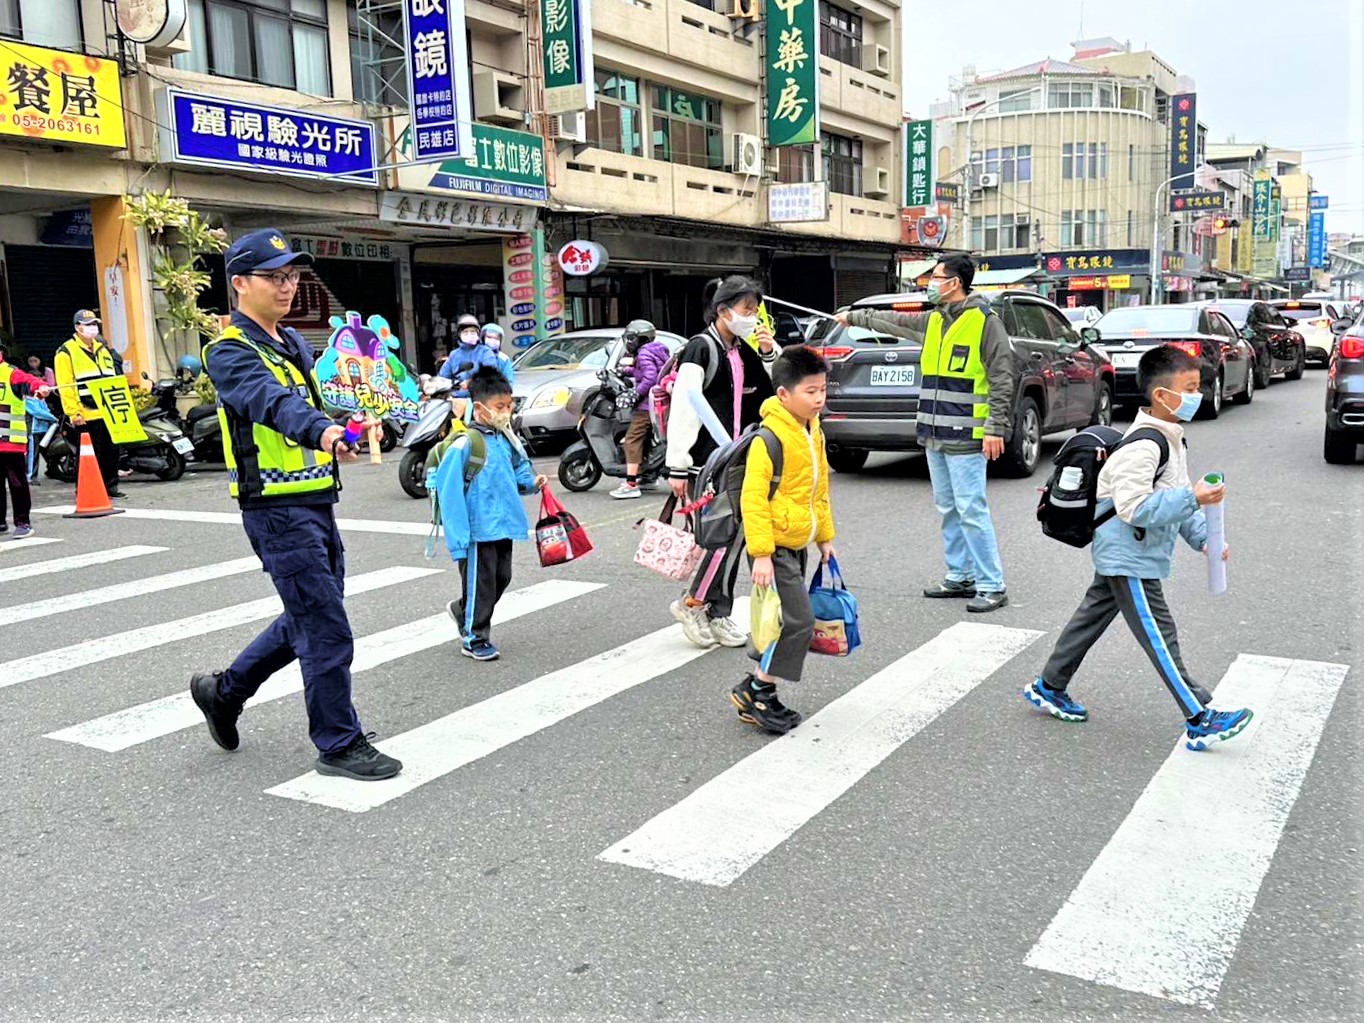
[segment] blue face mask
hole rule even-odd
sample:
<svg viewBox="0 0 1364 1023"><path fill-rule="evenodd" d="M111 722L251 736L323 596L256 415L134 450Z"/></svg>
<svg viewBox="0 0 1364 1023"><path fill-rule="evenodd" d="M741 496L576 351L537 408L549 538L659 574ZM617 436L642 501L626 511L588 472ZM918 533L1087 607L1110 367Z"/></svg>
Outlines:
<svg viewBox="0 0 1364 1023"><path fill-rule="evenodd" d="M1178 394L1180 401L1179 407L1171 411L1176 418L1184 422L1189 422L1194 419L1201 405L1203 398L1202 392L1184 393L1171 391L1167 393Z"/></svg>

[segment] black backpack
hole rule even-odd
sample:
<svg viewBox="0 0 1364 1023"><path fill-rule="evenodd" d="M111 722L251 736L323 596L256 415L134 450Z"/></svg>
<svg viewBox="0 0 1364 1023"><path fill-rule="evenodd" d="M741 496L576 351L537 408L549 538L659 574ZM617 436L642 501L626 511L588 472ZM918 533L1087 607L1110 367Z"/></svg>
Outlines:
<svg viewBox="0 0 1364 1023"><path fill-rule="evenodd" d="M696 543L703 548L711 550L732 546L739 540L741 531L741 498L749 448L755 440L761 440L766 446L774 470L768 496L769 502L775 495L782 477L784 454L780 440L773 431L760 425L754 425L743 431L737 439L712 451L698 477L693 492L697 500L706 502L696 513L694 529Z"/></svg>
<svg viewBox="0 0 1364 1023"><path fill-rule="evenodd" d="M1126 436L1113 427L1094 425L1078 432L1064 443L1054 460L1055 469L1042 491L1036 515L1045 535L1074 547L1083 548L1090 545L1098 528L1116 515L1116 508L1110 508L1096 516L1098 478L1105 461L1120 447L1138 440L1151 440L1157 443L1160 453L1155 479L1159 479L1169 460L1169 442L1159 430L1149 427L1136 430ZM1144 530L1137 528L1138 540L1144 536Z"/></svg>

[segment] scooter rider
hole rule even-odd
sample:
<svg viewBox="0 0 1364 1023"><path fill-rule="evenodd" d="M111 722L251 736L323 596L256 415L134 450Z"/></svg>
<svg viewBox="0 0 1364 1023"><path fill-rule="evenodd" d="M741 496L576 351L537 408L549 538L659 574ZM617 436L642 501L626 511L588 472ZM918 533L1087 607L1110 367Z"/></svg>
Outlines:
<svg viewBox="0 0 1364 1023"><path fill-rule="evenodd" d="M624 482L609 495L615 499L632 499L640 496L639 473L651 438L652 424L648 408L651 390L656 386L670 357L668 348L657 340L655 326L647 320L640 319L629 322L623 334L624 356L618 364L622 372L630 377L634 385L633 413L623 441L627 474Z"/></svg>
<svg viewBox="0 0 1364 1023"><path fill-rule="evenodd" d="M490 323L483 326L481 336L482 343L497 356L497 366L510 383L514 383L515 372L512 359L509 355L502 351L505 335L503 328L496 323Z"/></svg>
<svg viewBox="0 0 1364 1023"><path fill-rule="evenodd" d="M499 362L499 352L482 343L483 332L477 318L471 314L460 315L457 324L458 345L441 368L438 375L451 380L454 385L452 397L467 398L467 382L480 366L489 365L508 373Z"/></svg>

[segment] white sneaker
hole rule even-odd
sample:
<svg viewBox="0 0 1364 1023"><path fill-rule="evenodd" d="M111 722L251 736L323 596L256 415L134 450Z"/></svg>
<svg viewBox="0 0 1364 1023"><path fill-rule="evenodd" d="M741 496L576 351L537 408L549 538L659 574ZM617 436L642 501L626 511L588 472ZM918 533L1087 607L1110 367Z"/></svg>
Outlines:
<svg viewBox="0 0 1364 1023"><path fill-rule="evenodd" d="M716 642L723 646L734 648L745 646L748 640L748 635L729 617L709 618L708 623L710 631Z"/></svg>
<svg viewBox="0 0 1364 1023"><path fill-rule="evenodd" d="M682 626L684 635L693 645L706 649L716 646L718 642L712 631L710 621L707 615L707 605L692 607L687 605L684 597L673 602L670 607L671 614Z"/></svg>
<svg viewBox="0 0 1364 1023"><path fill-rule="evenodd" d="M639 498L641 495L639 486L622 483L619 487L609 493L610 498L621 500Z"/></svg>
<svg viewBox="0 0 1364 1023"><path fill-rule="evenodd" d="M638 486L640 490L651 492L657 492L663 489L663 483L658 479L651 479L653 480L641 481Z"/></svg>

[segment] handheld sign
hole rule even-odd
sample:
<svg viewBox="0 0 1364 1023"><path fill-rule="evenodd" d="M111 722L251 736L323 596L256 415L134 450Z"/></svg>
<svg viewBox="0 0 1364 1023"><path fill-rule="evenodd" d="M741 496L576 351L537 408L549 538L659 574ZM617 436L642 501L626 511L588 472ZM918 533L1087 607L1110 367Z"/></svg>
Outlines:
<svg viewBox="0 0 1364 1023"><path fill-rule="evenodd" d="M388 417L404 422L417 422L420 397L416 379L395 353L401 345L383 316L373 315L363 322L359 313L348 311L344 319L333 316L329 321L334 330L326 349L316 362L315 371L322 398L329 411L358 412L380 419Z"/></svg>
<svg viewBox="0 0 1364 1023"><path fill-rule="evenodd" d="M92 379L87 382L90 393L100 410L99 414L106 424L111 440L116 444L132 444L147 441L147 436L139 419L131 390L125 377L121 376Z"/></svg>

